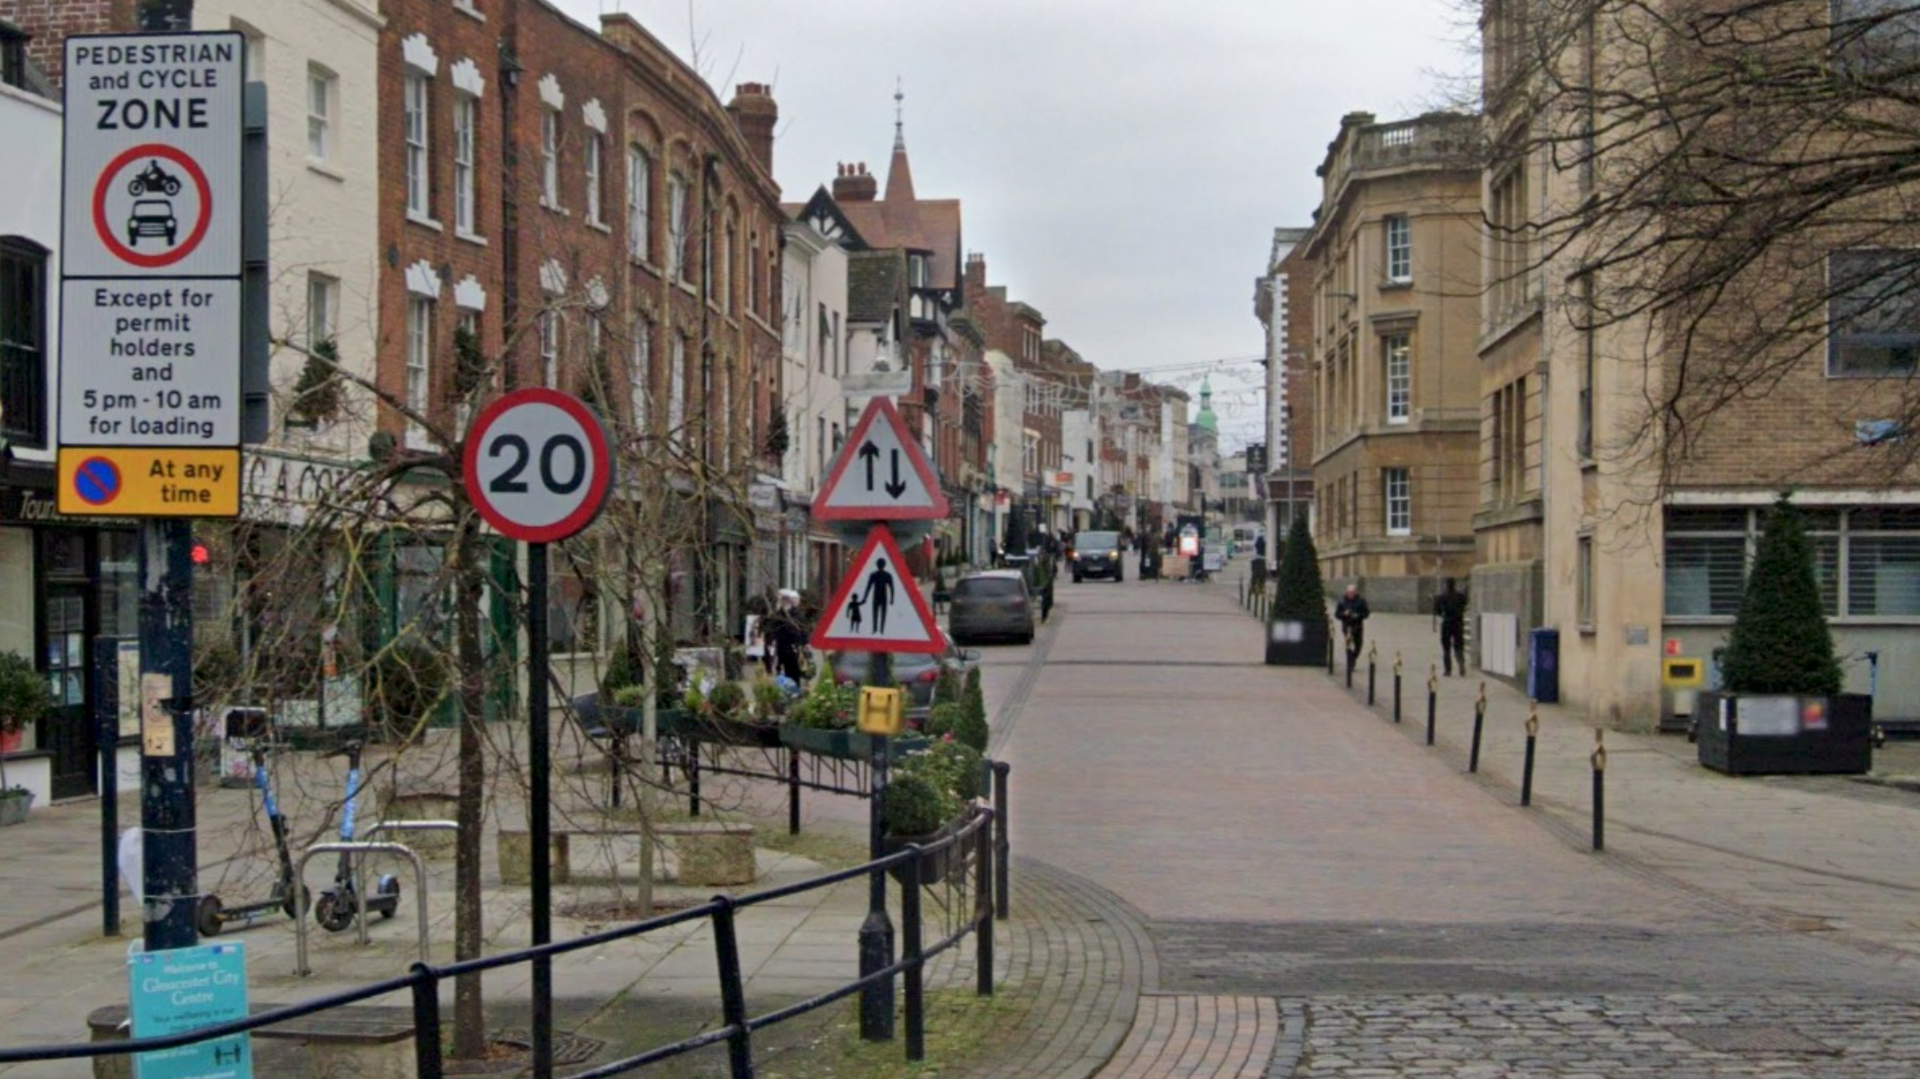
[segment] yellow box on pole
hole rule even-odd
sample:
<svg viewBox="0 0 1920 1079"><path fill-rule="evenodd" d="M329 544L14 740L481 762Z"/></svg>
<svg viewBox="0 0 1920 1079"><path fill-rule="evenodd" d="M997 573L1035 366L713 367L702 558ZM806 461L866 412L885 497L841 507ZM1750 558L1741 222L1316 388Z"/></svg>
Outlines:
<svg viewBox="0 0 1920 1079"><path fill-rule="evenodd" d="M240 451L234 448L200 449L63 446L58 453L57 508L61 514L78 516L231 518L239 516L241 485Z"/></svg>
<svg viewBox="0 0 1920 1079"><path fill-rule="evenodd" d="M897 688L862 687L857 719L857 730L868 735L895 736L901 733L905 727L904 693Z"/></svg>

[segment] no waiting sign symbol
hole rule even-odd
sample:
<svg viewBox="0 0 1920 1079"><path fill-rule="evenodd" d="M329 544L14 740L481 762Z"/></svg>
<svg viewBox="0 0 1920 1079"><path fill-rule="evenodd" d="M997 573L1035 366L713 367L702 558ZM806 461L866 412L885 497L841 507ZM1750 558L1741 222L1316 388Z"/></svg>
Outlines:
<svg viewBox="0 0 1920 1079"><path fill-rule="evenodd" d="M599 512L611 488L614 470L608 439L599 418L578 398L547 388L527 388L504 395L480 414L468 433L464 454L464 483L470 498L484 519L509 538L533 544L562 540L583 530Z"/></svg>

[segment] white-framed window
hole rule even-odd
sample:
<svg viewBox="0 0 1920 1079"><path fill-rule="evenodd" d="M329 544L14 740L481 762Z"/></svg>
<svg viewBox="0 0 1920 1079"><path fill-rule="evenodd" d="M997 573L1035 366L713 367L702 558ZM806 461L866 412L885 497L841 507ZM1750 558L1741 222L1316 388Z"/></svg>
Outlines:
<svg viewBox="0 0 1920 1079"><path fill-rule="evenodd" d="M669 393L667 421L670 441L676 448L684 445L684 429L686 421L686 361L687 343L685 335L676 333L672 339L669 360Z"/></svg>
<svg viewBox="0 0 1920 1079"><path fill-rule="evenodd" d="M687 282L689 271L686 246L688 237L689 199L689 188L687 180L677 172L669 174L667 186L669 221L669 245L666 268L669 278Z"/></svg>
<svg viewBox="0 0 1920 1079"><path fill-rule="evenodd" d="M1408 283L1412 280L1411 239L1411 222L1407 214L1388 215L1384 220L1386 279L1393 283Z"/></svg>
<svg viewBox="0 0 1920 1079"><path fill-rule="evenodd" d="M733 314L735 305L734 270L734 253L738 240L736 223L730 216L726 223L718 269L719 279L719 289L722 311L729 315Z"/></svg>
<svg viewBox="0 0 1920 1079"><path fill-rule="evenodd" d="M1831 252L1828 257L1829 281L1829 338L1827 373L1829 377L1910 377L1920 369L1920 282L1915 279L1915 268L1920 265L1920 252L1908 250L1857 250Z"/></svg>
<svg viewBox="0 0 1920 1079"><path fill-rule="evenodd" d="M1409 334L1385 335L1381 340L1384 359L1386 400L1386 422L1390 424L1406 424L1410 418L1411 386L1411 339Z"/></svg>
<svg viewBox="0 0 1920 1079"><path fill-rule="evenodd" d="M476 170L479 109L477 99L470 95L458 94L454 100L453 130L454 183L456 232L469 235L477 234L477 174Z"/></svg>
<svg viewBox="0 0 1920 1079"><path fill-rule="evenodd" d="M431 383L431 360L433 353L433 328L435 304L432 300L416 296L409 299L406 362L406 400L408 408L418 416L425 417L428 412Z"/></svg>
<svg viewBox="0 0 1920 1079"><path fill-rule="evenodd" d="M319 65L310 64L308 70L307 100L308 112L309 159L322 164L330 162L333 140L332 125L336 102L338 81L335 75Z"/></svg>
<svg viewBox="0 0 1920 1079"><path fill-rule="evenodd" d="M1385 510L1385 531L1388 536L1410 536L1412 532L1411 509L1411 487L1409 470L1405 468L1388 468L1382 470Z"/></svg>
<svg viewBox="0 0 1920 1079"><path fill-rule="evenodd" d="M759 233L757 229L750 229L747 262L747 287L746 306L748 311L757 314L763 314L760 299L760 280L761 266Z"/></svg>
<svg viewBox="0 0 1920 1079"><path fill-rule="evenodd" d="M1909 0L1830 0L1832 42L1842 70L1853 75L1872 75L1905 68L1920 57L1920 13Z"/></svg>
<svg viewBox="0 0 1920 1079"><path fill-rule="evenodd" d="M429 173L429 122L430 92L428 75L410 70L406 75L403 96L406 137L406 158L407 210L410 215L426 218L431 214Z"/></svg>
<svg viewBox="0 0 1920 1079"><path fill-rule="evenodd" d="M540 354L542 359L544 385L550 388L558 386L559 363L562 331L562 312L550 308L541 313L539 325Z"/></svg>
<svg viewBox="0 0 1920 1079"><path fill-rule="evenodd" d="M587 220L593 224L603 224L603 170L604 137L596 132L591 134L586 143L586 174Z"/></svg>
<svg viewBox="0 0 1920 1079"><path fill-rule="evenodd" d="M559 209L561 205L559 193L560 181L560 143L561 111L555 108L545 108L542 117L542 205L551 209Z"/></svg>
<svg viewBox="0 0 1920 1079"><path fill-rule="evenodd" d="M628 248L631 258L644 262L650 259L651 200L651 159L645 150L637 144L631 144L628 149L627 196L627 226Z"/></svg>
<svg viewBox="0 0 1920 1079"><path fill-rule="evenodd" d="M827 422L824 415L818 415L816 419L816 435L814 451L815 470L810 482L810 489L817 489L817 485L826 473L826 458L828 447Z"/></svg>
<svg viewBox="0 0 1920 1079"><path fill-rule="evenodd" d="M325 274L308 273L308 286L307 342L310 349L325 341L335 341L337 333L338 280Z"/></svg>
<svg viewBox="0 0 1920 1079"><path fill-rule="evenodd" d="M637 316L634 323L629 363L631 419L636 430L646 430L651 414L650 378L651 374L651 351L653 328L646 316Z"/></svg>

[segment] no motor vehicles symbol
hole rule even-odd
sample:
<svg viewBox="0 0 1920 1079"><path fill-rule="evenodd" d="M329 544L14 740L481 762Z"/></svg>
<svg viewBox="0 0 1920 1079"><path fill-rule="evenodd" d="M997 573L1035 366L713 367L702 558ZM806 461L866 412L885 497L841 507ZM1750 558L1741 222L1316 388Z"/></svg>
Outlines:
<svg viewBox="0 0 1920 1079"><path fill-rule="evenodd" d="M205 171L189 154L176 147L156 142L129 148L110 161L97 178L92 195L92 222L99 239L113 255L129 265L152 269L176 264L194 251L207 233L212 216L213 198Z"/></svg>

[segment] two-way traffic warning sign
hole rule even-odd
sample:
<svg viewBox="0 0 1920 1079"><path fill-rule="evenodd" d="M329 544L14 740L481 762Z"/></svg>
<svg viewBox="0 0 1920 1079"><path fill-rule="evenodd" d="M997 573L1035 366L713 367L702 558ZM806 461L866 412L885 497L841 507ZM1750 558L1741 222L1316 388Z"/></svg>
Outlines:
<svg viewBox="0 0 1920 1079"><path fill-rule="evenodd" d="M875 525L852 562L851 569L834 594L815 629L810 642L815 648L834 650L941 653L947 647L928 602L912 576L891 533L884 525Z"/></svg>
<svg viewBox="0 0 1920 1079"><path fill-rule="evenodd" d="M814 518L823 521L898 520L940 519L949 515L949 505L930 462L912 437L890 398L873 397L839 452L811 510Z"/></svg>

